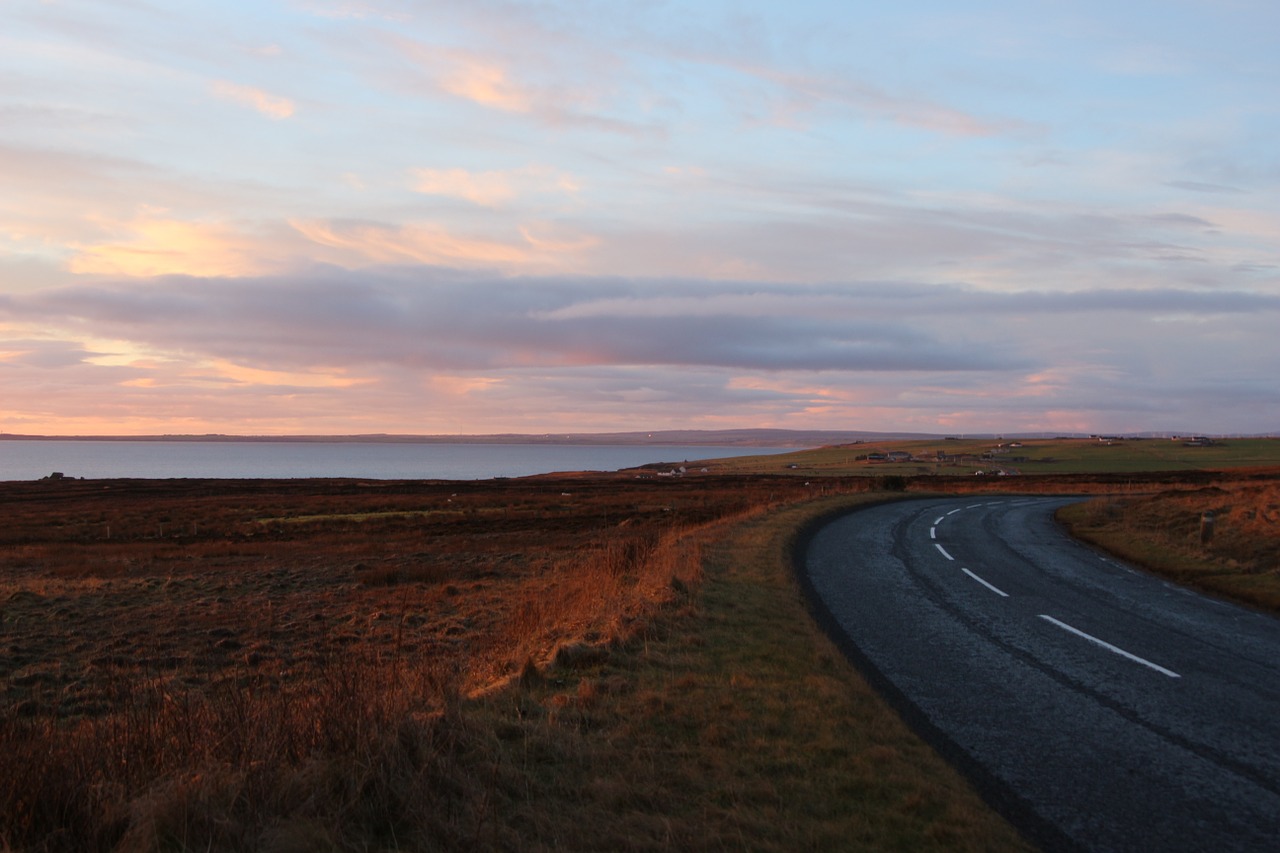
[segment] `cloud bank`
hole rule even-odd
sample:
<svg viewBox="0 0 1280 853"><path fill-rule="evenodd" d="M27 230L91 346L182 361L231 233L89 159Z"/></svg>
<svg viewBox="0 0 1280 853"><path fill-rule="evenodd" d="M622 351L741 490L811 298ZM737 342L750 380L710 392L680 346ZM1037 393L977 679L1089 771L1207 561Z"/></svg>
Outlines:
<svg viewBox="0 0 1280 853"><path fill-rule="evenodd" d="M329 2L188 4L171 10L143 3L9 2L0 48L0 427L7 432L530 432L726 426L964 431L1273 431L1280 422L1280 347L1274 334L1280 286L1280 113L1274 108L1280 5L1262 1L1169 4L1154 23L1147 7L1088 0L1046 8L998 0L977 10L954 4L727 3Z"/></svg>
<svg viewBox="0 0 1280 853"><path fill-rule="evenodd" d="M234 278L166 277L51 289L0 301L0 321L11 328L60 329L58 336L5 342L0 367L14 386L45 381L50 369L71 369L75 382L99 388L227 390L271 402L340 391L345 400L379 400L385 411L406 411L398 426L405 431L448 431L439 406L500 406L505 413L494 429L513 429L547 416L548 400L578 400L570 408L606 429L635 424L627 405L644 405L646 418L662 424L719 422L712 400L775 426L796 422L797 414L828 428L869 422L867 412L895 409L896 419L919 427L940 411L1033 428L1069 428L1102 410L1118 418L1214 419L1224 428L1280 407L1268 386L1280 360L1263 358L1225 372L1215 366L1242 350L1264 351L1280 313L1280 295L1176 289L998 293L912 282L781 283L585 277L515 277L436 267L388 267L354 271L331 267L304 274ZM1229 392L1250 394L1253 408L1216 416L1205 406Z"/></svg>

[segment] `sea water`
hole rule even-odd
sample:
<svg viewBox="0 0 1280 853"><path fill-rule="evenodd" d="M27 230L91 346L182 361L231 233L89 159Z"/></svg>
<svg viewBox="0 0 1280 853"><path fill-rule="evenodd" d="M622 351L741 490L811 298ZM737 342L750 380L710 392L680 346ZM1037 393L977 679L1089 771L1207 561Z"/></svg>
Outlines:
<svg viewBox="0 0 1280 853"><path fill-rule="evenodd" d="M688 461L789 452L796 448L642 445L592 445L336 442L152 440L134 441L0 439L0 481L38 479L56 472L75 478L295 478L446 479L466 480L524 476L566 471L612 471L653 463L684 464Z"/></svg>

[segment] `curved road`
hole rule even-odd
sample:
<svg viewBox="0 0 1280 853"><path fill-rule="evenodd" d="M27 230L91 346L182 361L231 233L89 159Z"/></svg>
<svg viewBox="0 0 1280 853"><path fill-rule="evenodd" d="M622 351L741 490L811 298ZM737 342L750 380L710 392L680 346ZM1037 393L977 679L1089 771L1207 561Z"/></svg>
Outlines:
<svg viewBox="0 0 1280 853"><path fill-rule="evenodd" d="M1160 851L1280 851L1280 619L1192 593L1116 562L1072 540L1053 520L1053 511L1074 498L982 498L905 500L866 508L833 520L814 532L804 548L802 576L821 620L906 717L1036 841L1048 849Z"/></svg>

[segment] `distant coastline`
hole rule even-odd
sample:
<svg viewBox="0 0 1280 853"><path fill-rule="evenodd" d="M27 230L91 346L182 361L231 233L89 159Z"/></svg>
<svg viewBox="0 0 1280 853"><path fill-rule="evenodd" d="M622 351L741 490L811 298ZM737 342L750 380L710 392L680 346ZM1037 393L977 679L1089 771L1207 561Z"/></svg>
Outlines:
<svg viewBox="0 0 1280 853"><path fill-rule="evenodd" d="M467 480L532 476L559 472L616 471L654 465L673 468L688 461L747 456L754 457L793 453L804 448L732 445L699 445L530 443L333 440L209 440L199 437L149 441L145 437L120 440L65 439L0 441L0 480L143 478L251 479L348 478L383 480Z"/></svg>
<svg viewBox="0 0 1280 853"><path fill-rule="evenodd" d="M166 442L394 443L419 444L609 445L787 447L811 447L852 443L860 441L925 439L942 437L932 434L857 431L755 429L732 430L663 430L610 433L571 433L447 435L376 434L334 435L262 435L192 434L132 435L123 436L101 435L51 436L0 433L0 440Z"/></svg>
<svg viewBox="0 0 1280 853"><path fill-rule="evenodd" d="M690 446L810 448L879 441L937 440L949 437L976 439L1017 438L1021 439L1092 438L1099 436L1082 433L1021 432L955 434L854 430L729 429L721 430L698 430L693 429L600 433L398 434L304 435L165 434L149 435L43 435L0 433L0 441L11 440L123 442L188 442L418 444L613 446ZM1274 433L1224 434L1185 430L1122 433L1106 436L1118 439L1155 439L1205 435L1215 438L1270 438Z"/></svg>

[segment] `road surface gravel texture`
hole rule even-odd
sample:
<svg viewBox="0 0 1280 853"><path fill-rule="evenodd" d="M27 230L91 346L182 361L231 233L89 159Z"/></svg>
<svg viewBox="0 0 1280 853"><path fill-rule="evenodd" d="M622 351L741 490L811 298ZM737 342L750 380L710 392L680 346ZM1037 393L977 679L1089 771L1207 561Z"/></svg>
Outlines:
<svg viewBox="0 0 1280 853"><path fill-rule="evenodd" d="M854 661L916 727L1032 839L1048 850L1135 851L1280 851L1280 619L1195 593L1124 565L1071 539L1052 517L1055 509L1077 498L967 498L909 499L858 510L819 525L802 542L797 562L816 614Z"/></svg>

